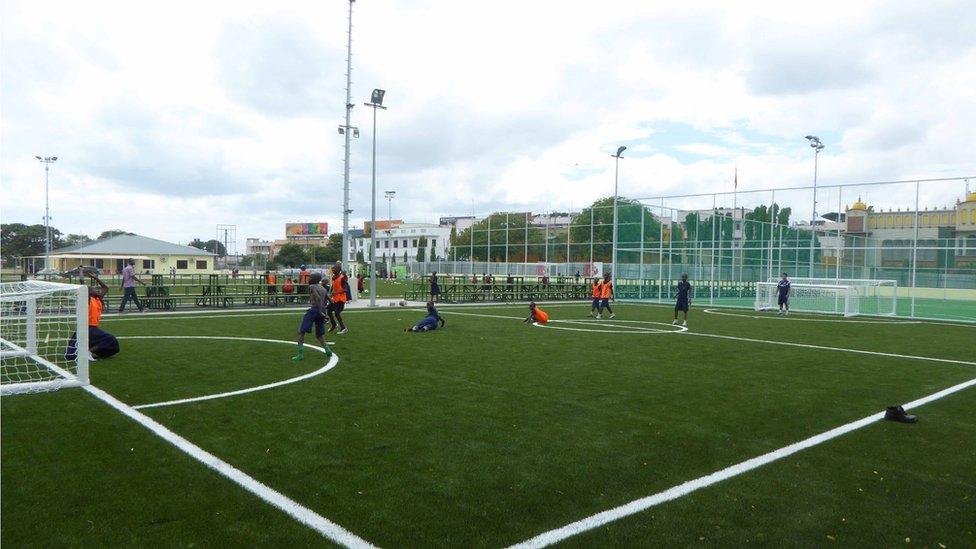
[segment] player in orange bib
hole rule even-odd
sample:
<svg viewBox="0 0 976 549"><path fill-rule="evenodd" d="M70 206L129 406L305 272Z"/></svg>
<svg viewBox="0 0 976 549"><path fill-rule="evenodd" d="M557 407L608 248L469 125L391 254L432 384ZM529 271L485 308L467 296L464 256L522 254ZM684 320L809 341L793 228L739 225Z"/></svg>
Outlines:
<svg viewBox="0 0 976 549"><path fill-rule="evenodd" d="M104 306L104 299L108 292L108 286L98 278L96 274L87 270L83 270L83 274L95 281L99 286L98 288L89 286L88 291L89 300L88 307L88 360L92 361L101 358L107 358L119 353L120 347L117 338L111 334L99 328L100 321ZM77 334L73 333L70 338L64 355L67 360L75 360L78 354L77 343Z"/></svg>
<svg viewBox="0 0 976 549"><path fill-rule="evenodd" d="M549 316L547 313L537 306L535 302L529 303L530 315L522 323L533 323L546 324L549 320Z"/></svg>
<svg viewBox="0 0 976 549"><path fill-rule="evenodd" d="M616 318L609 304L611 300L615 300L613 285L610 273L605 273L603 282L601 286L601 299L600 310L598 313L596 318L601 318L602 311L605 309L610 313L610 319Z"/></svg>
<svg viewBox="0 0 976 549"><path fill-rule="evenodd" d="M327 309L328 317L330 321L330 327L329 332L334 332L338 324L339 329L338 333L339 335L347 333L347 329L341 317L341 313L349 297L347 293L348 279L346 275L341 269L341 264L338 262L332 269L332 275L330 285L330 303Z"/></svg>
<svg viewBox="0 0 976 549"><path fill-rule="evenodd" d="M599 313L602 294L602 284L599 277L594 277L591 287L592 291L592 299L591 310L587 315L591 317L594 316L594 311L597 311L597 318L599 318Z"/></svg>

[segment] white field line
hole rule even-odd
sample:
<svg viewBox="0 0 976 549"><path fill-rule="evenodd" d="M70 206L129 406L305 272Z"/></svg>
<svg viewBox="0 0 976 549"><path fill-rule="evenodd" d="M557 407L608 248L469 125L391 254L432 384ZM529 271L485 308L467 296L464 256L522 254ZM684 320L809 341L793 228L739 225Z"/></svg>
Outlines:
<svg viewBox="0 0 976 549"><path fill-rule="evenodd" d="M715 472L683 483L663 491L590 516L556 529L545 532L510 547L514 548L541 548L557 543L571 537L646 510L651 507L673 500L698 490L747 472L871 424L883 418L885 413L879 412L762 455L730 466ZM975 385L976 379L972 379L903 405L905 409L912 409Z"/></svg>
<svg viewBox="0 0 976 549"><path fill-rule="evenodd" d="M324 373L335 367L339 361L337 355L333 354L324 366L314 371L295 377L263 385L232 391L196 397L132 406L136 409L143 409L168 406L229 397L265 390L302 381ZM297 342L256 338L219 336L123 336L118 339L208 339L266 342L283 344L295 346ZM305 344L305 347L324 353L325 349L318 346Z"/></svg>
<svg viewBox="0 0 976 549"><path fill-rule="evenodd" d="M151 418L120 401L104 391L89 384L83 388L94 396L140 424L171 444L252 494L339 545L352 548L369 548L373 545L333 522L271 488L171 431Z"/></svg>
<svg viewBox="0 0 976 549"><path fill-rule="evenodd" d="M604 321L600 320L551 320L549 324L542 325L534 322L533 325L538 327L552 329L597 333L640 334L676 334L687 330L689 328L662 322L615 320ZM626 323L657 324L665 326L667 329L630 325ZM573 325L594 326L594 328L578 328L562 326L561 324ZM602 329L603 327L618 328L618 330L610 330ZM558 323L559 325L552 325Z"/></svg>
<svg viewBox="0 0 976 549"><path fill-rule="evenodd" d="M875 324L887 324L891 325L914 324L921 324L923 321L907 320L872 320L850 319L806 318L800 318L795 315L776 315L768 314L764 315L756 314L753 310L751 315L748 310L742 310L742 314L713 308L706 308L703 313L717 315L746 318L778 320L783 320L813 322L842 323Z"/></svg>
<svg viewBox="0 0 976 549"><path fill-rule="evenodd" d="M897 358L909 359L976 366L976 362L950 359L912 355L907 355L884 352L834 347L800 343L758 339L696 332L689 332L685 334L692 336L706 337L765 344L834 351Z"/></svg>

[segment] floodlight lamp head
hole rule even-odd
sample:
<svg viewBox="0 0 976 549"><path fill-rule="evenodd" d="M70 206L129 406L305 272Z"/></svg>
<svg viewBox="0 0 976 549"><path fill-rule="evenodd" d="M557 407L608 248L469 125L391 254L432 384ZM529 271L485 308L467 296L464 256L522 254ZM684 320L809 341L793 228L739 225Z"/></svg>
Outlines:
<svg viewBox="0 0 976 549"><path fill-rule="evenodd" d="M340 135L344 135L345 131L343 127L341 126L339 126L338 129L338 134Z"/></svg>
<svg viewBox="0 0 976 549"><path fill-rule="evenodd" d="M35 158L38 160L42 160L42 157L41 156L35 155Z"/></svg>
<svg viewBox="0 0 976 549"><path fill-rule="evenodd" d="M354 138L358 138L360 137L360 133L358 128L354 128L353 131L353 136Z"/></svg>
<svg viewBox="0 0 976 549"><path fill-rule="evenodd" d="M626 150L628 148L625 146L619 146L617 150L616 154L611 156L618 158L622 158L622 152Z"/></svg>
<svg viewBox="0 0 976 549"><path fill-rule="evenodd" d="M58 159L58 157L54 156L56 157L51 157L52 162L53 161L57 161Z"/></svg>
<svg viewBox="0 0 976 549"><path fill-rule="evenodd" d="M371 102L376 105L382 105L385 94L385 90L379 89L373 89L371 97Z"/></svg>

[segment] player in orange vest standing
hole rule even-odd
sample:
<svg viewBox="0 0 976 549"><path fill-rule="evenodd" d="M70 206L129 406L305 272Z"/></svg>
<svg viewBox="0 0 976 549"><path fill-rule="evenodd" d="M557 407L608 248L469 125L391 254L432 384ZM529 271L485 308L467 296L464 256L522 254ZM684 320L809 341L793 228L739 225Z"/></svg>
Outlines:
<svg viewBox="0 0 976 549"><path fill-rule="evenodd" d="M338 335L346 334L348 330L341 317L345 304L349 299L347 292L348 283L346 274L341 269L341 263L337 262L332 268L331 285L330 303L327 309L330 325L329 333L334 332L338 324L339 330Z"/></svg>
<svg viewBox="0 0 976 549"><path fill-rule="evenodd" d="M522 322L525 323L533 322L532 323L544 324L548 323L550 315L537 306L535 302L529 302L530 315Z"/></svg>
<svg viewBox="0 0 976 549"><path fill-rule="evenodd" d="M615 300L613 284L612 282L610 273L605 273L603 282L601 286L601 299L600 310L597 315L597 319L601 319L601 314L604 309L610 313L610 319L616 318L609 304L611 300Z"/></svg>
<svg viewBox="0 0 976 549"><path fill-rule="evenodd" d="M599 313L602 295L602 284L599 277L594 277L593 281L591 285L592 291L592 300L591 309L587 316L593 317L595 310L597 313L597 318L599 318Z"/></svg>

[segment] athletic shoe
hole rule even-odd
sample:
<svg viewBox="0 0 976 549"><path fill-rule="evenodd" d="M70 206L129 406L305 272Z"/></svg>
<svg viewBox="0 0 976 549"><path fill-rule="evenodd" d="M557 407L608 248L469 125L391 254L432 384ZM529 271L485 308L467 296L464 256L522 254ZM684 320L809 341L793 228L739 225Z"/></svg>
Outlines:
<svg viewBox="0 0 976 549"><path fill-rule="evenodd" d="M337 332L337 335L342 335L347 333L348 331L348 329L346 328L342 328L341 330Z"/></svg>
<svg viewBox="0 0 976 549"><path fill-rule="evenodd" d="M332 333L336 331L337 326L333 325L327 330L327 333Z"/></svg>
<svg viewBox="0 0 976 549"><path fill-rule="evenodd" d="M291 357L291 360L296 362L301 361L304 359L304 352L303 350L299 350L297 354L295 356Z"/></svg>
<svg viewBox="0 0 976 549"><path fill-rule="evenodd" d="M89 362L92 362L97 360L91 352L89 350L88 354L88 358Z"/></svg>
<svg viewBox="0 0 976 549"><path fill-rule="evenodd" d="M682 325L683 327L687 327L687 321L683 321Z"/></svg>
<svg viewBox="0 0 976 549"><path fill-rule="evenodd" d="M599 314L598 314L594 317L599 320L600 318L601 320L601 315Z"/></svg>
<svg viewBox="0 0 976 549"><path fill-rule="evenodd" d="M589 317L593 317L594 316L591 311L587 316Z"/></svg>
<svg viewBox="0 0 976 549"><path fill-rule="evenodd" d="M888 406L884 418L886 420L904 423L917 423L917 416L913 415L907 414L902 406Z"/></svg>
<svg viewBox="0 0 976 549"><path fill-rule="evenodd" d="M609 318L612 319L614 319L615 318L615 314L611 314Z"/></svg>
<svg viewBox="0 0 976 549"><path fill-rule="evenodd" d="M672 321L672 325L677 325L678 321L679 320L675 319Z"/></svg>
<svg viewBox="0 0 976 549"><path fill-rule="evenodd" d="M327 346L326 345L325 352L326 357L331 358L331 357L333 354L332 350Z"/></svg>

